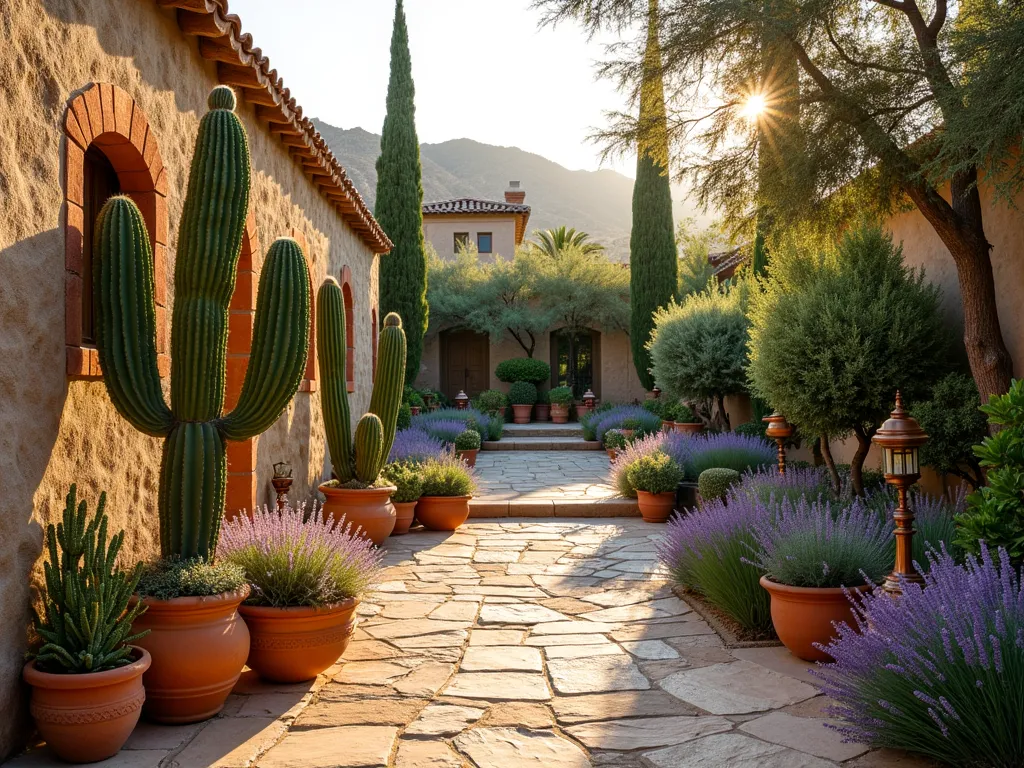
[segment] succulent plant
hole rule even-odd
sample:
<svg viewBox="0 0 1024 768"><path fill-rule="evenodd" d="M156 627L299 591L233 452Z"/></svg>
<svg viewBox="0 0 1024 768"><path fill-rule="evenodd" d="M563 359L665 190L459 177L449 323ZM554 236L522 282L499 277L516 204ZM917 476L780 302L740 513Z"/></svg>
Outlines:
<svg viewBox="0 0 1024 768"><path fill-rule="evenodd" d="M329 276L320 287L317 298L317 339L321 380L321 400L327 439L335 475L343 485L354 480L368 485L376 481L388 459L395 437L398 414L403 399L406 353L406 338L399 315L390 312L385 318L378 344L378 360L369 410L357 423L353 442L347 388L346 365L346 329L343 296L338 282Z"/></svg>
<svg viewBox="0 0 1024 768"><path fill-rule="evenodd" d="M274 241L261 268L251 356L235 410L224 414L228 318L249 203L250 161L246 133L234 112L235 98L230 88L218 86L209 94L209 110L200 123L179 232L171 336L171 405L165 403L158 371L153 257L142 214L130 198L116 195L103 206L95 226L94 302L97 309L96 340L106 387L116 409L138 430L164 439L159 498L161 548L164 557L211 558L215 551L224 505L226 485L226 440L243 441L266 430L275 422L299 386L307 355L310 312L309 277L302 251L294 240L285 238Z"/></svg>

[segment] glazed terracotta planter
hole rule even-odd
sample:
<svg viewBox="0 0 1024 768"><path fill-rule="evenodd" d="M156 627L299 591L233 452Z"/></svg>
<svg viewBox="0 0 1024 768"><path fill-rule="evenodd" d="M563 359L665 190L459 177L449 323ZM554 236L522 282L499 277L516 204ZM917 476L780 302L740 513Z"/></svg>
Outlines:
<svg viewBox="0 0 1024 768"><path fill-rule="evenodd" d="M480 449L467 449L463 450L459 450L456 452L461 459L470 467L475 467L477 456Z"/></svg>
<svg viewBox="0 0 1024 768"><path fill-rule="evenodd" d="M537 421L541 422L545 422L549 421L551 412L551 405L539 403L535 405L535 416Z"/></svg>
<svg viewBox="0 0 1024 768"><path fill-rule="evenodd" d="M354 530L358 525L360 534L371 541L379 547L392 532L395 526L396 515L395 510L389 500L391 494L398 490L395 486L361 489L348 489L322 485L318 488L325 496L326 500L323 506L324 515L332 517L337 522L343 517L346 523L352 523Z"/></svg>
<svg viewBox="0 0 1024 768"><path fill-rule="evenodd" d="M694 435L702 432L705 428L703 423L694 423L674 422L673 424L675 431L686 434Z"/></svg>
<svg viewBox="0 0 1024 768"><path fill-rule="evenodd" d="M352 598L339 603L317 607L292 607L240 606L239 610L249 630L251 639L247 665L267 680L280 683L296 683L312 679L335 663L347 648L355 627L354 612L360 600Z"/></svg>
<svg viewBox="0 0 1024 768"><path fill-rule="evenodd" d="M675 499L675 493L671 491L660 493L650 493L645 491L637 490L639 510L644 521L652 523L665 523L673 510Z"/></svg>
<svg viewBox="0 0 1024 768"><path fill-rule="evenodd" d="M139 719L146 696L142 677L151 664L151 656L144 648L134 647L131 664L107 671L79 674L54 674L37 669L33 659L23 667L23 679L32 688L30 711L41 734L57 756L66 761L78 763L95 762L112 756L118 752L131 734Z"/></svg>
<svg viewBox="0 0 1024 768"><path fill-rule="evenodd" d="M563 424L569 422L569 405L565 404L558 404L552 403L550 406L550 416L553 423Z"/></svg>
<svg viewBox="0 0 1024 768"><path fill-rule="evenodd" d="M831 662L833 657L814 647L814 643L826 645L837 635L832 622L846 622L851 628L855 626L852 607L843 588L811 588L782 585L762 576L759 583L771 595L771 614L775 630L780 640L793 655L805 661ZM871 585L864 585L851 590L856 593L865 593L871 589Z"/></svg>
<svg viewBox="0 0 1024 768"><path fill-rule="evenodd" d="M415 517L416 501L410 502L391 502L396 514L395 526L392 532L391 536L407 534Z"/></svg>
<svg viewBox="0 0 1024 768"><path fill-rule="evenodd" d="M425 528L436 531L454 531L469 518L469 502L472 497L468 495L455 497L425 496L421 497L417 503L416 510L416 517Z"/></svg>
<svg viewBox="0 0 1024 768"><path fill-rule="evenodd" d="M148 610L133 622L132 631L152 630L136 643L152 655L152 664L143 679L146 691L145 713L153 721L165 723L187 723L205 720L219 713L239 677L249 652L249 632L238 613L238 606L249 595L250 587L246 585L238 590L207 597L183 597L166 600L142 598Z"/></svg>
<svg viewBox="0 0 1024 768"><path fill-rule="evenodd" d="M533 409L533 405L513 405L514 423L519 424L526 424L530 423Z"/></svg>

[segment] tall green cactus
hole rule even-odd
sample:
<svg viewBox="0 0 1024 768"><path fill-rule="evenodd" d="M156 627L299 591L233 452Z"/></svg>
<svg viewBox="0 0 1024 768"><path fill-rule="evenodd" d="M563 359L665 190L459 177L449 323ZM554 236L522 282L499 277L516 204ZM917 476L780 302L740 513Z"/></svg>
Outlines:
<svg viewBox="0 0 1024 768"><path fill-rule="evenodd" d="M358 422L353 443L347 389L346 362L346 326L343 296L338 282L329 276L320 287L317 297L317 337L323 417L335 475L343 484L355 480L367 484L373 483L378 477L391 452L404 385L406 354L406 339L400 318L395 312L386 315L378 343L378 361L369 410Z"/></svg>
<svg viewBox="0 0 1024 768"><path fill-rule="evenodd" d="M307 355L310 313L309 276L302 250L294 240L283 238L273 242L261 269L250 359L238 402L232 413L224 415L229 304L233 292L249 201L250 161L246 134L235 112L235 96L229 87L217 86L208 99L210 110L201 120L178 237L171 344L171 406L165 403L158 372L153 257L141 212L129 197L112 197L102 208L95 227L94 302L97 311L96 340L107 389L116 409L138 430L164 439L159 498L161 548L164 556L211 558L215 553L226 490L226 440L245 440L271 427L299 387Z"/></svg>

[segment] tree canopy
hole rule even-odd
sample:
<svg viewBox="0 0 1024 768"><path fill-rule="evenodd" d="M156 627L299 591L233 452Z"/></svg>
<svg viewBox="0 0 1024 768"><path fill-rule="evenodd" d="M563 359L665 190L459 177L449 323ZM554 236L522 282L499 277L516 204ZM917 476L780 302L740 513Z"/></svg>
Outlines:
<svg viewBox="0 0 1024 768"><path fill-rule="evenodd" d="M565 249L572 247L579 248L584 254L604 253L604 246L591 240L588 233L569 227L562 226L556 229L534 230L534 240L528 242L530 246L549 258L558 258Z"/></svg>

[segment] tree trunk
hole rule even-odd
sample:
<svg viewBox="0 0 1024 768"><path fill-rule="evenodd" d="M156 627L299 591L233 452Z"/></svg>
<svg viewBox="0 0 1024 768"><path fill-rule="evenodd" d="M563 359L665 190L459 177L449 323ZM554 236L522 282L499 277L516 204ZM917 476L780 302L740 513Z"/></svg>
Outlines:
<svg viewBox="0 0 1024 768"><path fill-rule="evenodd" d="M822 456L831 476L834 494L839 494L841 490L841 479L833 459L830 448L828 436L823 434L820 438L820 448Z"/></svg>
<svg viewBox="0 0 1024 768"><path fill-rule="evenodd" d="M851 460L851 467L850 474L852 487L856 496L861 497L865 495L864 490L862 468L871 446L871 440L868 432L858 425L853 429L858 442L857 450Z"/></svg>

